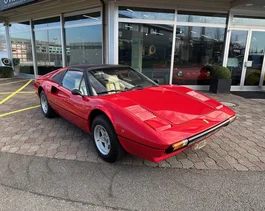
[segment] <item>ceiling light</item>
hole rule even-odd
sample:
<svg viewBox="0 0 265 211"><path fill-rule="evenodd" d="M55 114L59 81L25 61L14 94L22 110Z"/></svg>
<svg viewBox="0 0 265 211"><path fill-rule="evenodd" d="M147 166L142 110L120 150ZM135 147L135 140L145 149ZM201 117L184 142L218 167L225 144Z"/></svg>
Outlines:
<svg viewBox="0 0 265 211"><path fill-rule="evenodd" d="M194 31L190 31L191 33L196 34L196 32Z"/></svg>
<svg viewBox="0 0 265 211"><path fill-rule="evenodd" d="M133 10L129 9L127 9L127 11L131 12L135 12Z"/></svg>
<svg viewBox="0 0 265 211"><path fill-rule="evenodd" d="M254 5L251 3L245 4L246 7L249 7Z"/></svg>

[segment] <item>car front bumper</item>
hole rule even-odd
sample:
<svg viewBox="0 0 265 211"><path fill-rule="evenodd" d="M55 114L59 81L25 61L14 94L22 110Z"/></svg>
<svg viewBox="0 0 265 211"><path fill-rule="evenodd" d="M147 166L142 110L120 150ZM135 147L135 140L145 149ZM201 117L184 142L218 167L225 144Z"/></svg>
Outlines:
<svg viewBox="0 0 265 211"><path fill-rule="evenodd" d="M188 140L187 145L184 146L180 148L175 151L170 151L172 152L166 151L172 146L170 146L166 149L160 149L154 148L150 146L144 145L134 141L121 136L118 136L120 142L124 149L128 152L132 154L147 160L154 162L159 162L182 152L183 151L188 149L202 141L208 138L222 128L228 125L234 121L236 117L237 116L233 116L225 121L213 127L194 136L188 138L185 140Z"/></svg>

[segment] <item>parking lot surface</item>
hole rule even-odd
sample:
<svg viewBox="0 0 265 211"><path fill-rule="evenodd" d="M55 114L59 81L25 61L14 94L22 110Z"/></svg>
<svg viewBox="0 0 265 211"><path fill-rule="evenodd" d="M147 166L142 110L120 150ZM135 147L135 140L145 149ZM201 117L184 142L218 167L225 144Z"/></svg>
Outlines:
<svg viewBox="0 0 265 211"><path fill-rule="evenodd" d="M0 79L0 150L4 152L60 159L74 160L97 163L103 162L98 156L89 135L62 118L58 117L52 119L48 119L44 117L39 106L39 100L33 89L33 81L26 79L12 78L14 79ZM226 95L220 95L208 94L218 100L229 104L237 113L238 118L235 122L217 133L208 139L208 144L200 150L194 151L190 149L178 155L159 163L153 163L128 154L120 162L120 164L129 165L142 165L165 168L204 169L249 171L265 171L265 100L246 99L232 94Z"/></svg>

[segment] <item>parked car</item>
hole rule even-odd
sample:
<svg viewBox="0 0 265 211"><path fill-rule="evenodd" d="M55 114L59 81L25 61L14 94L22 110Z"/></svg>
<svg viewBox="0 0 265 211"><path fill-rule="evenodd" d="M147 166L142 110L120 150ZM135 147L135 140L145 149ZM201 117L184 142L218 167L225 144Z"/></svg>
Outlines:
<svg viewBox="0 0 265 211"><path fill-rule="evenodd" d="M100 157L108 162L114 162L121 158L125 151L132 154L154 162L158 162L175 155L191 147L198 150L206 144L205 139L223 127L228 125L235 120L236 116L234 111L211 98L203 94L186 87L174 85L159 85L144 75L127 66L115 65L79 65L60 69L39 77L34 81L35 91L40 98L41 107L43 114L47 117L52 117L58 114L64 118L75 124L83 130L91 134L97 151Z"/></svg>
<svg viewBox="0 0 265 211"><path fill-rule="evenodd" d="M204 64L198 65L200 64L194 65L189 65L179 65L173 69L173 76L172 80L174 84L188 84L193 82L194 83L199 84L208 83L209 85L209 80L211 79L211 75L209 70L207 70L207 66L203 65ZM162 74L165 74L165 71L162 70L168 70L169 72L170 68L169 65L160 64L156 64L152 66L155 72L154 78L161 77Z"/></svg>

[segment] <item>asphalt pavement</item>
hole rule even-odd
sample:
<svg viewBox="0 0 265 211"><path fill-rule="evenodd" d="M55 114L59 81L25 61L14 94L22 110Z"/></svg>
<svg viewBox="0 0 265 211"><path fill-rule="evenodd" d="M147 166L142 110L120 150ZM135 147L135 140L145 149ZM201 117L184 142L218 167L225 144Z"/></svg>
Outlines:
<svg viewBox="0 0 265 211"><path fill-rule="evenodd" d="M205 210L265 210L265 204L264 197L265 193L265 181L264 172L254 171L212 170L180 169L175 169L114 164L83 162L14 154L0 152L0 210L43 210L47 211L60 210L172 210Z"/></svg>

